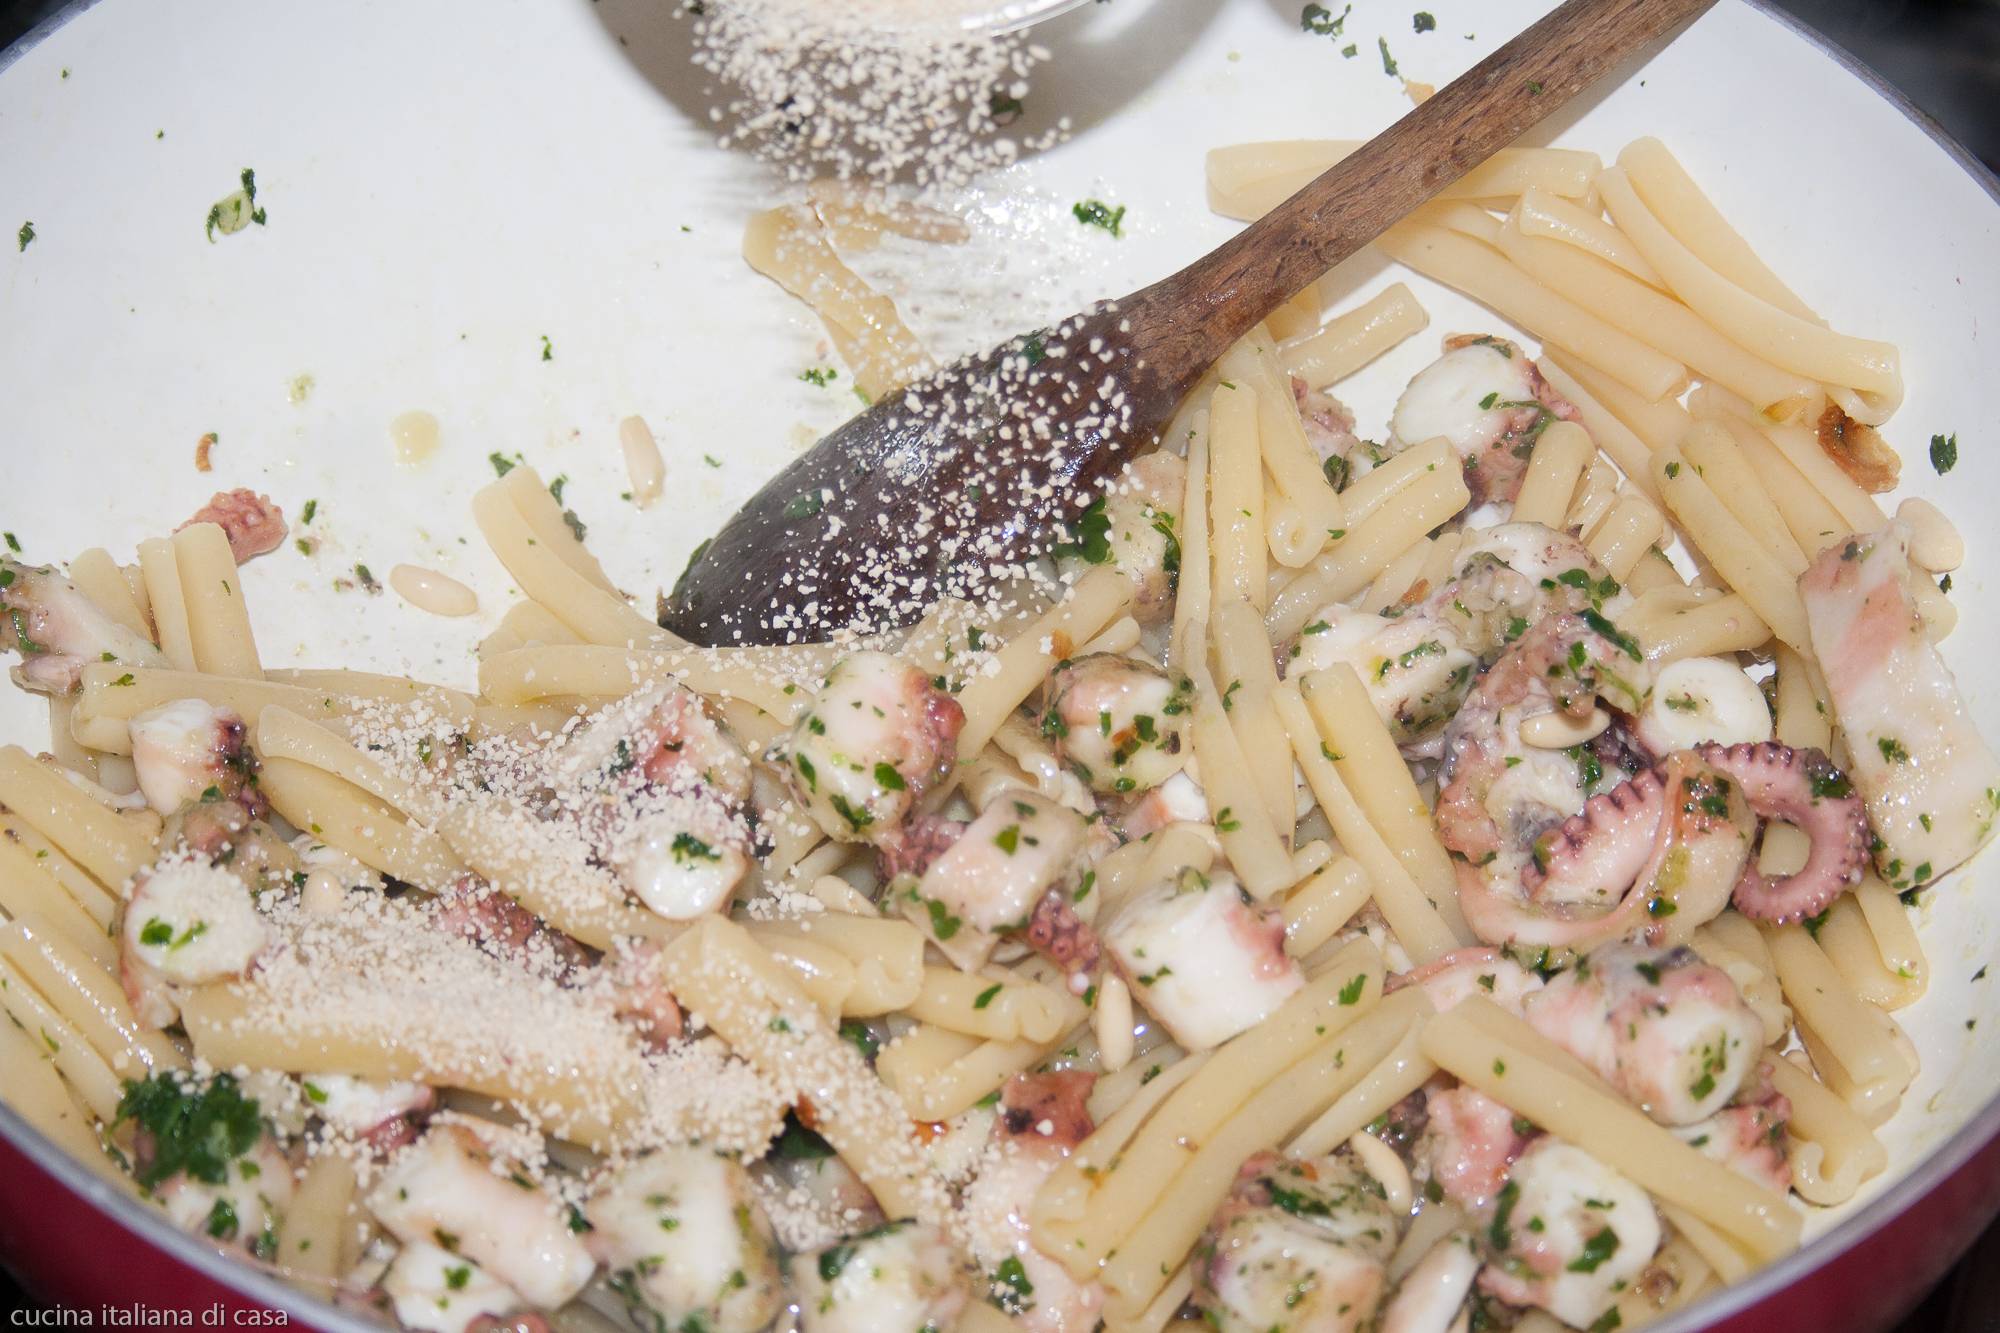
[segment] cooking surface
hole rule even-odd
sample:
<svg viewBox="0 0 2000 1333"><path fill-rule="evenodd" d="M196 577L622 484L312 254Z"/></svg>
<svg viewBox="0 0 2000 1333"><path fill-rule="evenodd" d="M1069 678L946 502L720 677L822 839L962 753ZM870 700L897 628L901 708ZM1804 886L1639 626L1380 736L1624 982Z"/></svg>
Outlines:
<svg viewBox="0 0 2000 1333"><path fill-rule="evenodd" d="M2000 163L2000 6L1992 3L1889 3L1884 0L1792 0L1788 7L1828 31L1905 88L1908 94L1989 163ZM1909 1330L1965 1330L2000 1328L2000 1229L1995 1229L1905 1327ZM0 5L0 45L10 41L56 5L14 2ZM27 1299L0 1280L0 1308ZM1939 957L1941 985L1949 985L1950 959ZM123 528L91 536L109 538L128 536Z"/></svg>

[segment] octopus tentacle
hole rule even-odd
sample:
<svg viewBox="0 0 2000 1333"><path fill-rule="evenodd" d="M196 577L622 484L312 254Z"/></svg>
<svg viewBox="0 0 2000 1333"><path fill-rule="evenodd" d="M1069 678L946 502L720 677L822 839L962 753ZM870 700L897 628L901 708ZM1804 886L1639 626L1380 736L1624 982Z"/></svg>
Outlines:
<svg viewBox="0 0 2000 1333"><path fill-rule="evenodd" d="M1775 741L1724 746L1708 742L1695 750L1704 761L1738 781L1751 808L1760 816L1793 824L1811 838L1807 863L1797 872L1774 881L1762 874L1752 858L1746 865L1733 893L1733 904L1748 917L1783 924L1816 916L1861 878L1868 854L1869 834L1864 805L1840 770L1818 749L1795 749Z"/></svg>
<svg viewBox="0 0 2000 1333"><path fill-rule="evenodd" d="M1651 855L1665 810L1666 776L1656 767L1641 771L1611 790L1590 798L1582 810L1537 840L1532 861L1522 869L1522 880L1532 897L1571 900L1577 887L1608 884L1627 885L1635 880Z"/></svg>
<svg viewBox="0 0 2000 1333"><path fill-rule="evenodd" d="M1072 904L1071 894L1064 885L1053 886L1037 903L1025 933L1026 942L1037 952L1073 974L1083 973L1095 966L1100 955L1100 944L1092 928L1078 916Z"/></svg>

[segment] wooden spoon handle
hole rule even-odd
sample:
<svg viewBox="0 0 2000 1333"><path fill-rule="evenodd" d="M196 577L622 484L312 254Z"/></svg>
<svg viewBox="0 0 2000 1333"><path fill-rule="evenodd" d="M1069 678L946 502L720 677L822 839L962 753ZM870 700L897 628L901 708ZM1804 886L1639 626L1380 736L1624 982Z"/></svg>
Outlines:
<svg viewBox="0 0 2000 1333"><path fill-rule="evenodd" d="M1180 313L1172 322L1186 332L1197 328L1210 350L1196 359L1210 363L1268 313L1592 85L1642 47L1709 8L1715 0L1568 0L1216 250L1134 299L1157 295Z"/></svg>

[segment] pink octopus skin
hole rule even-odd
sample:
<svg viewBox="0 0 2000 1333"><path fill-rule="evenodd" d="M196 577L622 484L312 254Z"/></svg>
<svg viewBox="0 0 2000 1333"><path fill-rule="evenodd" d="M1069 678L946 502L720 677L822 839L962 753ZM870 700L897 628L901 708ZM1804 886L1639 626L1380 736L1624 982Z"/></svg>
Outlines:
<svg viewBox="0 0 2000 1333"><path fill-rule="evenodd" d="M1659 1124L1687 1126L1714 1114L1730 1101L1755 1069L1763 1047L1763 1025L1728 975L1684 947L1663 950L1620 942L1595 949L1524 1002L1524 1016L1531 1027L1581 1060Z"/></svg>
<svg viewBox="0 0 2000 1333"><path fill-rule="evenodd" d="M1587 801L1584 810L1536 839L1531 860L1521 868L1521 882L1534 911L1534 924L1513 920L1509 940L1577 950L1636 933L1657 944L1684 937L1724 908L1728 891L1748 863L1754 825L1734 783L1684 752ZM1496 905L1485 878L1466 913L1477 934L1508 920L1504 899Z"/></svg>
<svg viewBox="0 0 2000 1333"><path fill-rule="evenodd" d="M1704 761L1738 781L1752 810L1760 816L1793 824L1808 834L1812 843L1806 865L1797 872L1773 882L1760 872L1753 857L1747 862L1733 894L1734 904L1745 916L1781 924L1795 922L1817 915L1861 879L1869 852L1870 832L1864 804L1844 774L1818 749L1796 749L1774 742L1725 746L1711 743L1696 748Z"/></svg>
<svg viewBox="0 0 2000 1333"><path fill-rule="evenodd" d="M1519 1016L1524 998L1543 988L1543 980L1505 955L1496 946L1458 948L1410 972L1391 975L1385 983L1385 993L1391 993L1413 984L1424 988L1436 1010L1442 1014L1475 995Z"/></svg>
<svg viewBox="0 0 2000 1333"><path fill-rule="evenodd" d="M1533 363L1514 343L1488 335L1449 335L1442 341L1445 355L1476 344L1490 345L1513 361L1525 397L1513 400L1527 405L1502 412L1499 433L1483 447L1465 457L1465 477L1474 504L1494 501L1511 503L1518 495L1533 443L1549 420L1578 421L1579 410L1551 387Z"/></svg>
<svg viewBox="0 0 2000 1333"><path fill-rule="evenodd" d="M683 1035L684 1019L678 1003L668 989L661 960L663 941L648 940L627 946L614 956L607 956L602 965L608 968L616 1016L637 1031L650 1050L661 1050Z"/></svg>
<svg viewBox="0 0 2000 1333"><path fill-rule="evenodd" d="M1511 1165L1527 1147L1532 1136L1520 1133L1512 1110L1472 1088L1463 1086L1427 1094L1426 1102L1427 1124L1425 1141L1432 1177L1452 1201L1471 1208L1482 1207L1494 1197L1505 1182Z"/></svg>
<svg viewBox="0 0 2000 1333"><path fill-rule="evenodd" d="M1485 806L1485 798L1506 770L1505 740L1497 724L1503 710L1546 699L1560 715L1580 721L1589 716L1603 687L1628 674L1635 676L1643 663L1627 660L1628 649L1594 630L1580 615L1565 613L1548 617L1531 629L1480 678L1446 732L1444 780L1435 811L1440 834L1447 848L1475 860L1504 849L1508 838ZM1572 652L1581 648L1581 664L1572 664ZM1619 688L1620 702L1639 703L1637 693L1627 702Z"/></svg>
<svg viewBox="0 0 2000 1333"><path fill-rule="evenodd" d="M1711 1117L1679 1132L1680 1136L1705 1155L1782 1197L1790 1192L1793 1176L1785 1151L1786 1133L1792 1106L1785 1096L1772 1092L1765 1100L1728 1107Z"/></svg>
<svg viewBox="0 0 2000 1333"><path fill-rule="evenodd" d="M1095 1128L1086 1104L1098 1076L1088 1071L1067 1070L1012 1076L1004 1086L995 1132L1024 1145L1055 1148L1065 1155L1081 1144Z"/></svg>
<svg viewBox="0 0 2000 1333"><path fill-rule="evenodd" d="M1101 946L1092 928L1077 915L1071 890L1065 884L1050 888L1037 903L1022 937L1031 948L1074 976L1086 973L1095 966L1101 956Z"/></svg>
<svg viewBox="0 0 2000 1333"><path fill-rule="evenodd" d="M217 493L176 531L204 523L214 523L223 529L235 561L239 566L251 559L277 549L288 535L288 527L279 507L265 496L244 488Z"/></svg>
<svg viewBox="0 0 2000 1333"><path fill-rule="evenodd" d="M545 948L558 971L565 975L587 964L589 955L582 945L546 925L538 916L476 876L468 875L446 887L434 901L434 922L440 929L472 941L503 956L527 957Z"/></svg>
<svg viewBox="0 0 2000 1333"><path fill-rule="evenodd" d="M921 813L911 816L902 826L883 838L875 847L881 877L885 882L903 875L922 876L936 859L964 834L966 822L937 815Z"/></svg>

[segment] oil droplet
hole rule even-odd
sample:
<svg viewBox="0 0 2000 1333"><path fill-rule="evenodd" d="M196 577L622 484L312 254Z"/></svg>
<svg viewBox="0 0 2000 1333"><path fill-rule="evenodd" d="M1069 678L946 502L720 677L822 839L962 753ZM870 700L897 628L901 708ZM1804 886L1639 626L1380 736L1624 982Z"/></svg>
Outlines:
<svg viewBox="0 0 2000 1333"><path fill-rule="evenodd" d="M287 389L288 401L295 406L304 404L307 400L315 387L315 379L310 373L298 375L289 382Z"/></svg>
<svg viewBox="0 0 2000 1333"><path fill-rule="evenodd" d="M398 462L407 466L414 466L422 463L436 451L439 443L439 423L434 415L425 411L416 410L402 413L390 423L389 431Z"/></svg>

